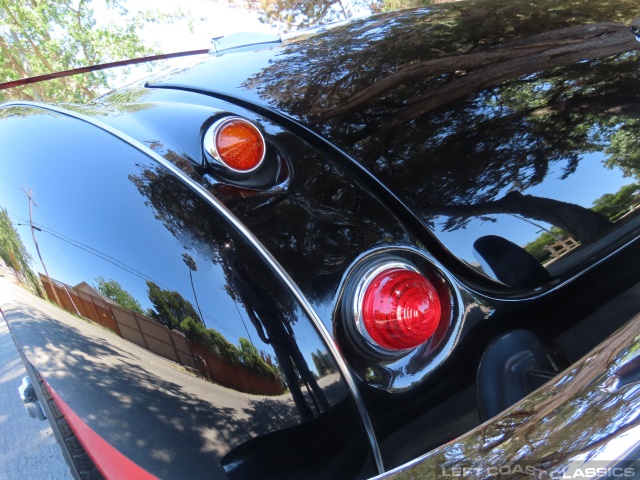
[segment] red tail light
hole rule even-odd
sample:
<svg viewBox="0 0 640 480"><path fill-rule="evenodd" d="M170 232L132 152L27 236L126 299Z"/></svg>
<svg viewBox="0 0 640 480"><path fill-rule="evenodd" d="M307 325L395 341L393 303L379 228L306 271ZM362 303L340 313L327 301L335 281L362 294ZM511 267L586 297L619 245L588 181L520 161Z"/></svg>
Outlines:
<svg viewBox="0 0 640 480"><path fill-rule="evenodd" d="M204 148L212 157L229 170L240 173L248 173L258 168L264 159L266 150L264 138L258 128L247 120L237 117L225 117L212 125L207 131L204 138Z"/></svg>
<svg viewBox="0 0 640 480"><path fill-rule="evenodd" d="M366 277L361 286L357 301L356 323L359 331L375 347L380 347L385 350L398 351L414 348L430 339L434 334L439 324L442 314L441 302L435 287L428 279L408 266L401 264L390 264L376 270Z"/></svg>

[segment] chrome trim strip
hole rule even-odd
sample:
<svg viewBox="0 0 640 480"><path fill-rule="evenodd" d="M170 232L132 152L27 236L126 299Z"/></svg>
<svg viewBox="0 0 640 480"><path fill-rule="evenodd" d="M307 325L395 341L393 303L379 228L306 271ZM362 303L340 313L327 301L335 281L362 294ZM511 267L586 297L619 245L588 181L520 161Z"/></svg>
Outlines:
<svg viewBox="0 0 640 480"><path fill-rule="evenodd" d="M627 324L565 371L509 409L471 431L445 445L375 478L381 480L404 480L410 478L460 477L469 479L502 478L538 478L545 479L600 478L610 474L612 468L624 468L623 461L636 460L627 458L640 444L640 383L636 380L621 386L614 377L630 367L640 372L640 364L636 363L640 346L640 314L636 314ZM632 466L635 475L640 473L640 462Z"/></svg>
<svg viewBox="0 0 640 480"><path fill-rule="evenodd" d="M333 338L311 305L297 285L280 264L244 224L223 204L203 187L186 175L178 168L140 142L120 131L91 117L59 107L37 102L21 101L12 101L0 105L0 108L13 107L28 107L37 108L54 112L83 121L95 126L127 143L163 166L214 208L230 223L235 227L238 231L256 250L296 297L311 320L320 335L333 355L355 403L369 441L375 463L379 473L384 472L383 461L371 421L363 400L358 390L354 379Z"/></svg>

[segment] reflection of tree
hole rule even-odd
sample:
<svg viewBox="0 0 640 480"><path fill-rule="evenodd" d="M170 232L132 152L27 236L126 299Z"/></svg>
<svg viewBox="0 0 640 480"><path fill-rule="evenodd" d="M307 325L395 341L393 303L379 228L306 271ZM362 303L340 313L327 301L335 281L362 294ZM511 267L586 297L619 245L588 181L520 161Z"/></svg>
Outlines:
<svg viewBox="0 0 640 480"><path fill-rule="evenodd" d="M591 211L595 212L599 215L595 219L600 222L603 217L608 219L612 223L617 221L624 216L629 213L632 207L640 202L640 186L637 184L631 184L622 187L614 194L605 194L594 201ZM544 261L550 256L550 252L547 247L571 237L570 229L564 230L554 225L551 229L543 233L533 241L527 244L524 249L540 261ZM583 236L574 233L575 237L584 239L588 236ZM585 209L580 209L576 212L580 214L585 211L590 211ZM555 225L562 225L560 222ZM552 220L548 223L554 223Z"/></svg>
<svg viewBox="0 0 640 480"><path fill-rule="evenodd" d="M208 328L188 317L181 322L180 327L182 331L192 343L198 345L206 351L232 364L242 365L253 372L270 379L276 379L276 369L270 365L263 359L258 351L246 338L239 338L240 348L237 348L227 340L218 331Z"/></svg>
<svg viewBox="0 0 640 480"><path fill-rule="evenodd" d="M513 191L496 201L478 203L470 205L434 207L432 211L452 217L445 224L445 229L451 229L459 227L461 223L456 219L503 213L519 214L525 217L543 221L559 227L585 242L594 240L601 234L606 232L611 226L607 219L599 213L574 204L530 195L523 195L517 191Z"/></svg>
<svg viewBox="0 0 640 480"><path fill-rule="evenodd" d="M247 339L241 337L239 340L239 359L242 364L251 370L260 373L269 378L275 378L276 374L276 369L265 361L260 354L256 347Z"/></svg>
<svg viewBox="0 0 640 480"><path fill-rule="evenodd" d="M547 260L551 256L551 252L546 248L560 241L565 240L570 237L567 233L556 227L552 227L549 231L543 233L533 241L524 246L524 249L540 262Z"/></svg>
<svg viewBox="0 0 640 480"><path fill-rule="evenodd" d="M367 8L373 13L379 12L383 1L346 0L243 0L246 7L261 14L261 21L268 23L275 24L282 27L286 30L293 29L306 28L315 25L324 24L336 21L345 20L352 17L352 8L360 9Z"/></svg>
<svg viewBox="0 0 640 480"><path fill-rule="evenodd" d="M131 175L130 179L146 199L147 205L154 209L156 217L184 246L197 255L221 266L226 282L224 289L230 297L244 308L262 341L273 348L278 368L282 374L302 418L311 419L313 414L302 391L301 384L306 385L319 410L323 411L328 408L328 403L296 342L294 328L299 314L295 300L287 291L282 291L279 283L272 280L271 273L255 266L249 272L248 259L240 258L241 254L250 255L252 250L236 246L240 241L225 223L197 196L183 185L181 181L159 167L142 169L139 175ZM169 309L164 306L176 301L177 292L165 292L149 281L149 296L158 313L157 317L166 324L179 325L187 335L205 342L214 337L213 343L220 345L230 356L235 349L242 363L248 365L254 364L272 370L249 340L242 339L239 351L212 329L206 329L195 321L200 319L191 304L183 299L177 312L161 313ZM261 261L255 257L253 263Z"/></svg>
<svg viewBox="0 0 640 480"><path fill-rule="evenodd" d="M560 170L563 179L572 174L586 154L607 149L614 165L636 169L640 122L636 122L640 92L634 87L640 79L636 50L640 47L626 25L640 13L636 0L616 2L585 2L584 9L567 12L561 2L488 2L452 4L423 16L396 13L361 21L348 28L337 28L314 37L310 42L293 43L267 67L244 84L270 104L308 122L362 162L407 201L428 225L441 220L446 231L465 227L472 218L507 213L551 223L575 235L583 242L592 240L610 228L606 218L580 206L522 193L545 180L552 171ZM491 18L490 29L482 19Z"/></svg>
<svg viewBox="0 0 640 480"><path fill-rule="evenodd" d="M292 319L284 317L281 312L280 305L273 301L274 296L266 295L256 288L250 272L244 262L227 248L223 255L226 260L225 264L229 271L229 283L236 292L260 338L264 343L272 346L277 359L279 368L283 375L301 417L306 420L310 420L314 416L303 395L301 384L306 385L312 395L315 402L322 411L328 410L329 405L325 396L308 365L297 343L292 326Z"/></svg>
<svg viewBox="0 0 640 480"><path fill-rule="evenodd" d="M599 23L567 28L534 35L505 44L493 51L461 54L454 57L447 57L429 60L401 68L347 99L340 105L324 110L321 115L322 120L361 108L371 101L379 99L384 94L425 76L450 75L448 81L436 85L427 92L415 98L398 114L383 119L381 123L388 129L424 115L454 101L466 98L479 90L499 85L508 80L581 61L623 52L635 49L634 40L624 24ZM465 74L450 76L452 69L462 70Z"/></svg>
<svg viewBox="0 0 640 480"><path fill-rule="evenodd" d="M114 279L107 280L100 276L95 279L97 290L108 298L112 300L117 304L123 307L139 313L144 313L139 302Z"/></svg>
<svg viewBox="0 0 640 480"><path fill-rule="evenodd" d="M625 124L620 126L618 130L612 137L611 142L606 151L609 157L605 165L609 168L620 167L626 177L634 177L640 180L640 119L636 118L632 118L627 120ZM637 117L639 116L637 99L634 105L633 115Z"/></svg>
<svg viewBox="0 0 640 480"><path fill-rule="evenodd" d="M311 356L317 371L320 378L325 376L336 371L336 368L333 363L328 354L328 353L318 350L310 355Z"/></svg>
<svg viewBox="0 0 640 480"><path fill-rule="evenodd" d="M38 295L43 296L43 292L36 275L33 271L30 266L32 259L21 240L10 219L6 209L0 209L0 258L19 275L23 276Z"/></svg>
<svg viewBox="0 0 640 480"><path fill-rule="evenodd" d="M129 177L146 201L147 205L155 210L156 215L171 234L183 243L188 244L193 253L209 259L215 263L220 263L220 241L224 244L227 240L213 222L208 220L210 213L209 208L195 195L183 185L181 181L164 171L162 167L144 168L139 175L133 175Z"/></svg>
<svg viewBox="0 0 640 480"><path fill-rule="evenodd" d="M597 199L593 203L593 210L610 219L611 222L615 221L628 212L632 206L637 205L640 201L640 184L630 184L623 187L614 194L605 194Z"/></svg>
<svg viewBox="0 0 640 480"><path fill-rule="evenodd" d="M207 352L234 365L243 365L249 370L270 379L276 379L276 370L264 360L256 348L247 339L239 338L240 348L235 347L232 343L225 339L221 333L211 328L206 328L190 302L183 298L178 292L166 290L159 287L154 283L147 281L148 295L155 309L147 312L149 316L172 329L176 329L182 331L192 343Z"/></svg>
<svg viewBox="0 0 640 480"><path fill-rule="evenodd" d="M179 329L181 322L187 318L191 318L198 322L202 322L201 318L195 310L192 304L188 301L178 292L163 289L153 282L147 280L148 294L149 299L153 305L155 310L149 310L148 315L171 329Z"/></svg>

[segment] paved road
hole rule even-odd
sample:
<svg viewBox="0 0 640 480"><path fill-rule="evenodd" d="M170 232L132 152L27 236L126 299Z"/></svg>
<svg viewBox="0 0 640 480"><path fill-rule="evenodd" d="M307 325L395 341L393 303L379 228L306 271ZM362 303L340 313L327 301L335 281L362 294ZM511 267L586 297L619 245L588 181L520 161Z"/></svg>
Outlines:
<svg viewBox="0 0 640 480"><path fill-rule="evenodd" d="M265 433L277 430L285 431L299 423L297 410L289 392L279 396L265 396L243 393L206 381L191 374L178 365L116 335L89 321L82 320L32 295L0 278L0 302L13 333L29 354L42 375L61 396L72 399L73 410L81 417L88 420L88 426L130 460L160 478L226 478L220 459L231 449ZM331 404L336 405L345 401L346 392L337 373L322 378L321 383ZM47 467L46 473L22 474L3 478L59 478ZM21 408L13 383L8 389L8 396ZM5 441L4 426L0 425L0 435ZM19 383L22 374L14 374L15 382ZM6 461L0 455L0 470ZM0 448L14 452L13 447L4 447ZM23 419L27 412L19 411ZM7 343L12 340L7 332Z"/></svg>
<svg viewBox="0 0 640 480"><path fill-rule="evenodd" d="M59 480L68 480L73 479L47 420L41 421L29 417L19 398L17 389L26 373L4 319L0 315L0 480L36 479ZM0 288L6 285L2 283Z"/></svg>

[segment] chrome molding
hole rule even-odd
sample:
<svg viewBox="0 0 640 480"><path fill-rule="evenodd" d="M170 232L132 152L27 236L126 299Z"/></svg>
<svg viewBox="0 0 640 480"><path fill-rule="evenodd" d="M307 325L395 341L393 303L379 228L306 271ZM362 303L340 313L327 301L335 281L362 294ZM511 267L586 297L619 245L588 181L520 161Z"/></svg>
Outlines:
<svg viewBox="0 0 640 480"><path fill-rule="evenodd" d="M164 167L222 215L256 250L290 290L297 299L331 352L345 381L355 403L370 444L371 451L377 468L380 473L384 471L382 458L372 424L363 400L358 390L354 379L333 338L307 299L294 281L273 256L241 221L223 204L202 186L186 175L174 165L137 140L118 130L91 117L60 107L37 102L21 101L12 101L0 105L0 108L19 107L30 107L50 111L86 122L120 139L154 160Z"/></svg>

